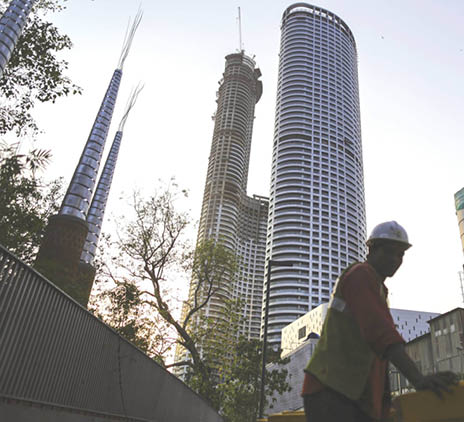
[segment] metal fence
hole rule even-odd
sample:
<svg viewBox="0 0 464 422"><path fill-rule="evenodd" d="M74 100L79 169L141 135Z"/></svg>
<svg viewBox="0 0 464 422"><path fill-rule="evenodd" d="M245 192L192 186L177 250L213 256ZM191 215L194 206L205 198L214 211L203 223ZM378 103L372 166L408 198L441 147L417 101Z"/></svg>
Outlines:
<svg viewBox="0 0 464 422"><path fill-rule="evenodd" d="M29 400L155 421L221 421L220 416L195 393L179 380L121 337L46 279L0 246L0 396Z"/></svg>

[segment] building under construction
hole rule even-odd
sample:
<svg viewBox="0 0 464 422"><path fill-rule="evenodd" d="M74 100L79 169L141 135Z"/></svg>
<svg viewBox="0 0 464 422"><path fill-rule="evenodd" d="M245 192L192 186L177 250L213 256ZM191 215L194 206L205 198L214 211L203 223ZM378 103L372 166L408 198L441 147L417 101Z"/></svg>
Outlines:
<svg viewBox="0 0 464 422"><path fill-rule="evenodd" d="M237 256L239 265L238 274L226 283L221 295L214 295L204 309L204 316L214 319L226 317L227 310L223 298L238 300L242 303L240 334L250 338L259 338L263 284L266 228L268 209L267 198L257 196L249 197L246 193L255 105L262 95L261 71L256 67L254 60L241 51L227 56L224 72L217 95L217 110L214 117L215 123L208 166L197 240L197 245L205 240L213 240L221 243ZM191 301L196 280L192 280L190 290ZM181 360L183 351L177 350L177 360Z"/></svg>

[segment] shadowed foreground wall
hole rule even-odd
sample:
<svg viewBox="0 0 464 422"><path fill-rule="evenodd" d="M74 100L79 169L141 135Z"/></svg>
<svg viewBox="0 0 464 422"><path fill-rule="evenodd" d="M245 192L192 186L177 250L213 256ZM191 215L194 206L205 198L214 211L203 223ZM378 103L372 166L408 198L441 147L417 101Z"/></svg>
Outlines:
<svg viewBox="0 0 464 422"><path fill-rule="evenodd" d="M82 283L79 271L79 261L88 231L88 225L86 221L70 215L55 215L50 217L34 267L38 271L50 280L58 287L71 296L83 306L87 306L93 280L86 283Z"/></svg>
<svg viewBox="0 0 464 422"><path fill-rule="evenodd" d="M78 421L122 420L220 422L221 418L206 402L179 380L121 337L38 273L0 247L0 414L5 415L21 411L21 421L39 421L36 410L42 408L41 415L50 414L44 421ZM81 413L81 418L73 420L71 411Z"/></svg>

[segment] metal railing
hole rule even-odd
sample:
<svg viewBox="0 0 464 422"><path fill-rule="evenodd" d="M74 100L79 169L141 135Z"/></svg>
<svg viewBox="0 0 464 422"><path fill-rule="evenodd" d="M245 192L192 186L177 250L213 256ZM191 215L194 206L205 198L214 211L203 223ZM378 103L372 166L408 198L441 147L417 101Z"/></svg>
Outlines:
<svg viewBox="0 0 464 422"><path fill-rule="evenodd" d="M105 413L159 421L221 421L220 416L201 398L183 383L120 336L37 272L29 267L0 246L0 396L54 404Z"/></svg>

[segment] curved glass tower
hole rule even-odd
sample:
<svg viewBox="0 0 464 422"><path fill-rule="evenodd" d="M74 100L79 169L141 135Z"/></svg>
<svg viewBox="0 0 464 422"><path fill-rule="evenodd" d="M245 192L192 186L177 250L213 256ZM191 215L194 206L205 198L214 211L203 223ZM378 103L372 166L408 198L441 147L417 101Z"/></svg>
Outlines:
<svg viewBox="0 0 464 422"><path fill-rule="evenodd" d="M268 338L271 344L279 344L282 328L318 305L328 301L335 281L342 269L352 262L364 259L366 234L363 173L356 44L350 29L339 17L324 9L303 3L297 3L287 8L282 17L280 56L269 210L268 232L266 259L292 261L292 266L273 266L271 273Z"/></svg>

